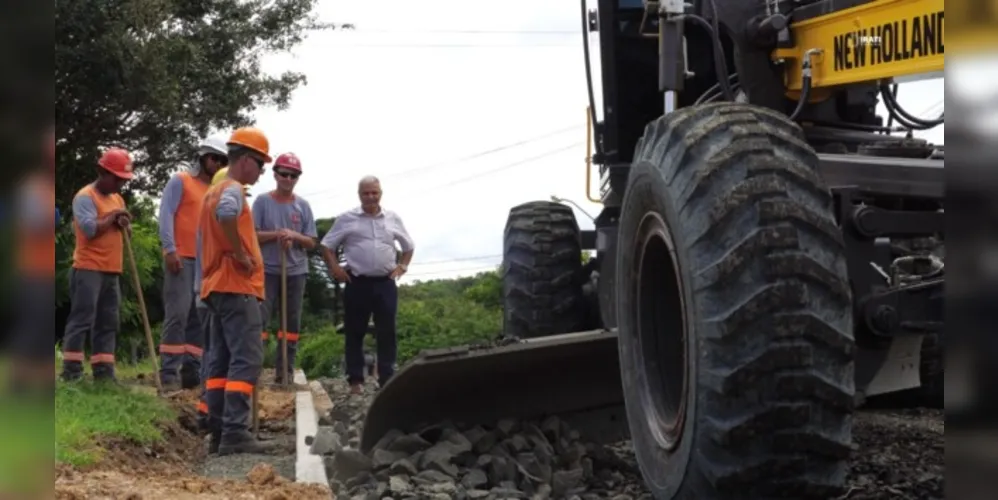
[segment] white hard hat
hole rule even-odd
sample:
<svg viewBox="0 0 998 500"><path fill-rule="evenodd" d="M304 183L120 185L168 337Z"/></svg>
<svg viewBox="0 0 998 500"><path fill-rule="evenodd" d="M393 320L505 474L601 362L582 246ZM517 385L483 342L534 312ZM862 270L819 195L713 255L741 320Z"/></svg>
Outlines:
<svg viewBox="0 0 998 500"><path fill-rule="evenodd" d="M197 157L200 157L206 154L216 154L224 156L228 154L228 148L226 144L226 137L219 135L213 135L202 140L198 147L197 153Z"/></svg>

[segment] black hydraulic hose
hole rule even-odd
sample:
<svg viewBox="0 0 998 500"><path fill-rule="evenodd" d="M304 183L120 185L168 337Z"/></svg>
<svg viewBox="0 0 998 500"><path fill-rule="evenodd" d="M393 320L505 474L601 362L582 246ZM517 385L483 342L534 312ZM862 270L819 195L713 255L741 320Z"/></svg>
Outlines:
<svg viewBox="0 0 998 500"><path fill-rule="evenodd" d="M888 117L888 121L886 126L889 130L893 125L894 117L895 115L891 112ZM891 92L892 96L896 98L899 89L899 85L895 83L892 85Z"/></svg>
<svg viewBox="0 0 998 500"><path fill-rule="evenodd" d="M792 120L796 120L803 110L810 96L812 83L812 71L811 58L809 53L805 53L802 65L802 89L796 107L789 117Z"/></svg>
<svg viewBox="0 0 998 500"><path fill-rule="evenodd" d="M944 123L944 112L937 118L932 120L928 120L913 116L901 107L896 98L890 91L890 89L886 84L880 85L880 93L885 102L885 105L892 114L896 113L896 118L899 123L905 124L904 121L917 126L908 128L918 129L931 128L940 125Z"/></svg>
<svg viewBox="0 0 998 500"><path fill-rule="evenodd" d="M698 97L694 104L695 105L707 102L711 102L720 89L720 82L716 83ZM728 81L734 84L738 77L738 73L734 73L729 76ZM732 93L736 90L732 87Z"/></svg>
<svg viewBox="0 0 998 500"><path fill-rule="evenodd" d="M923 125L912 122L898 113L897 104L896 102L886 98L884 103L891 117L899 123L902 128L908 131L919 130L928 130L934 127L930 125Z"/></svg>
<svg viewBox="0 0 998 500"><path fill-rule="evenodd" d="M716 0L709 0L712 13L711 18L714 46L715 66L715 70L726 99L733 102L735 99L734 91L729 84L729 80L726 56L720 37L721 33Z"/></svg>
<svg viewBox="0 0 998 500"><path fill-rule="evenodd" d="M594 135L597 139L593 141L596 154L602 157L601 143L599 139L600 135L597 133L598 125L593 85L591 59L589 45L589 32L588 13L586 0L580 0L581 8L582 33L586 79L589 104L591 119L591 125L593 129Z"/></svg>
<svg viewBox="0 0 998 500"><path fill-rule="evenodd" d="M710 35L713 42L714 62L715 72L723 94L726 100L731 101L735 100L733 92L731 88L724 49L720 39L719 31L715 30L711 23L699 16L690 14L685 14L680 17L692 20L706 30ZM714 23L717 24L716 13ZM714 1L711 1L712 6Z"/></svg>

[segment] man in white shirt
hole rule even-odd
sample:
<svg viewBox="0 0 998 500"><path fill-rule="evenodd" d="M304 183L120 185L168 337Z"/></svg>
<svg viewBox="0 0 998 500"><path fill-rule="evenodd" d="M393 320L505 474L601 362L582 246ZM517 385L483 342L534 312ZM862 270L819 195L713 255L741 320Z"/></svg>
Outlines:
<svg viewBox="0 0 998 500"><path fill-rule="evenodd" d="M322 238L323 255L332 275L337 281L345 283L344 297L344 316L346 371L352 394L360 394L364 378L364 364L363 342L369 319L373 316L377 349L377 369L379 386L384 386L393 374L397 355L396 338L397 290L396 280L406 272L413 255L414 244L397 213L380 208L380 201L382 193L379 180L371 175L360 180L358 192L361 206L339 215L328 233ZM336 259L337 249L342 245L345 263L342 267ZM400 244L402 253L400 258L395 246L396 241Z"/></svg>

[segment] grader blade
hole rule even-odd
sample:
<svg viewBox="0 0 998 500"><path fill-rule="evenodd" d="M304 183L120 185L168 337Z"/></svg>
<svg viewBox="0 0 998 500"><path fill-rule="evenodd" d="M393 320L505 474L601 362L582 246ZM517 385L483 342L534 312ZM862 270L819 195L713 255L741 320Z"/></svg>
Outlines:
<svg viewBox="0 0 998 500"><path fill-rule="evenodd" d="M392 428L408 433L446 421L461 425L488 425L505 418L526 419L557 415L594 441L615 441L627 438L615 332L597 330L524 340L514 344L496 347L458 347L423 352L399 371L378 393L371 403L364 423L361 450L367 452Z"/></svg>

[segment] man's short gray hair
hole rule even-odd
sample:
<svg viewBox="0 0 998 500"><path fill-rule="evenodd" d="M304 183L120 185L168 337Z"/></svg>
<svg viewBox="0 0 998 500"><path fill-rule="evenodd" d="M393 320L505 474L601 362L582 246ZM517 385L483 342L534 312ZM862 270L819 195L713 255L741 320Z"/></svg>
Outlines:
<svg viewBox="0 0 998 500"><path fill-rule="evenodd" d="M380 180L375 176L371 175L367 175L362 178L359 182L358 187L359 189L363 187L363 185L368 184L380 184Z"/></svg>

